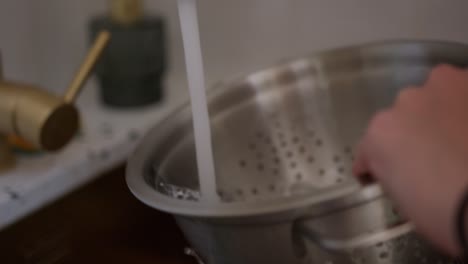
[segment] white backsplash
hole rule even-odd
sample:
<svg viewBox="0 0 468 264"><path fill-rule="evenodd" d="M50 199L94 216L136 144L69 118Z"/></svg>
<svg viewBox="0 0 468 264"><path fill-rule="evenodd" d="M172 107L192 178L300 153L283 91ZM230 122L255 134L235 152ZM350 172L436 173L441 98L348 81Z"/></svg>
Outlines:
<svg viewBox="0 0 468 264"><path fill-rule="evenodd" d="M459 41L468 43L468 0L394 0L390 1L376 0L199 0L200 27L206 67L208 84L231 75L261 68L285 58L292 57L327 48L384 39L405 38L420 38ZM64 90L84 53L88 42L86 26L91 15L104 12L108 0L1 0L0 5L0 49L2 53L5 74L8 78L37 83L44 87L57 92ZM148 13L157 13L166 17L169 29L170 78L182 78L184 71L182 47L175 0L146 0ZM169 87L173 89L187 89L184 87Z"/></svg>

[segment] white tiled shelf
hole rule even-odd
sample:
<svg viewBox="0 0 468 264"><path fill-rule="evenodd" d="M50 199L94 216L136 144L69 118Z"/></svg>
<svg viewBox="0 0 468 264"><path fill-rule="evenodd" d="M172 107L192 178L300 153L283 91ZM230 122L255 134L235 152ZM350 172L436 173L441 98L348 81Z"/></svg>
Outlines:
<svg viewBox="0 0 468 264"><path fill-rule="evenodd" d="M13 170L0 175L0 229L4 228L25 216L37 210L97 177L101 173L125 161L146 131L184 102L186 98L184 89L185 85L177 78L172 78L167 88L164 102L156 105L140 109L130 110L117 110L103 107L98 101L95 87L87 87L81 97L78 103L81 112L83 129L79 136L64 149L58 153L19 157L17 167Z"/></svg>

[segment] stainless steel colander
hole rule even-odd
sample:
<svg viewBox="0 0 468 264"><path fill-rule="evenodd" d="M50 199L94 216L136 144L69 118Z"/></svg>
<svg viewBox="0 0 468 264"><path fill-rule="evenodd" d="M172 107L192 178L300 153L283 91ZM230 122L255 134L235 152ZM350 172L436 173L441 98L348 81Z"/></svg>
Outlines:
<svg viewBox="0 0 468 264"><path fill-rule="evenodd" d="M209 104L215 161L217 192L221 201L213 203L203 202L200 198L190 111L186 105L150 131L129 161L127 172L127 181L132 192L145 203L155 208L174 214L193 247L203 260L209 264L292 263L450 263L447 259L433 251L412 233L410 224L401 220L378 186L362 187L351 176L353 148L366 127L368 120L376 111L390 105L401 87L422 84L433 65L447 63L463 66L468 62L468 47L460 44L429 42L397 41L351 47L324 52L296 60L220 85L209 95Z"/></svg>

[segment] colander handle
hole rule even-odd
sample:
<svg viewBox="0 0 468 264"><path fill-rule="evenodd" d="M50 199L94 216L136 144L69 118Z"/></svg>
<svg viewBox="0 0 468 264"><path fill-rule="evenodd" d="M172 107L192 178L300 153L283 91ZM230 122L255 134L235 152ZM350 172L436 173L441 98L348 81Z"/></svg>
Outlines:
<svg viewBox="0 0 468 264"><path fill-rule="evenodd" d="M359 248L372 246L380 242L383 242L397 238L413 230L413 225L407 221L403 221L396 224L385 229L360 235L350 238L343 239L329 238L325 237L321 233L320 235L304 224L299 224L299 232L305 237L311 240L320 246L325 249L337 251L347 250Z"/></svg>

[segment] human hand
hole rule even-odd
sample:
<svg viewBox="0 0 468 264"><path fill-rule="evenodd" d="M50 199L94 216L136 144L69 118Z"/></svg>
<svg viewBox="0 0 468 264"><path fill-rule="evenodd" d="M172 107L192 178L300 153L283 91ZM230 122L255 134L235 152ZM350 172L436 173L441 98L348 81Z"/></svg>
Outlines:
<svg viewBox="0 0 468 264"><path fill-rule="evenodd" d="M421 87L410 87L402 91L391 108L379 113L371 120L367 131L358 147L354 170L355 176L370 174L380 183L399 209L402 214L415 224L416 230L439 247L454 256L461 254L455 231L456 212L463 195L468 189L468 72L448 65L441 65L433 69L426 83Z"/></svg>

